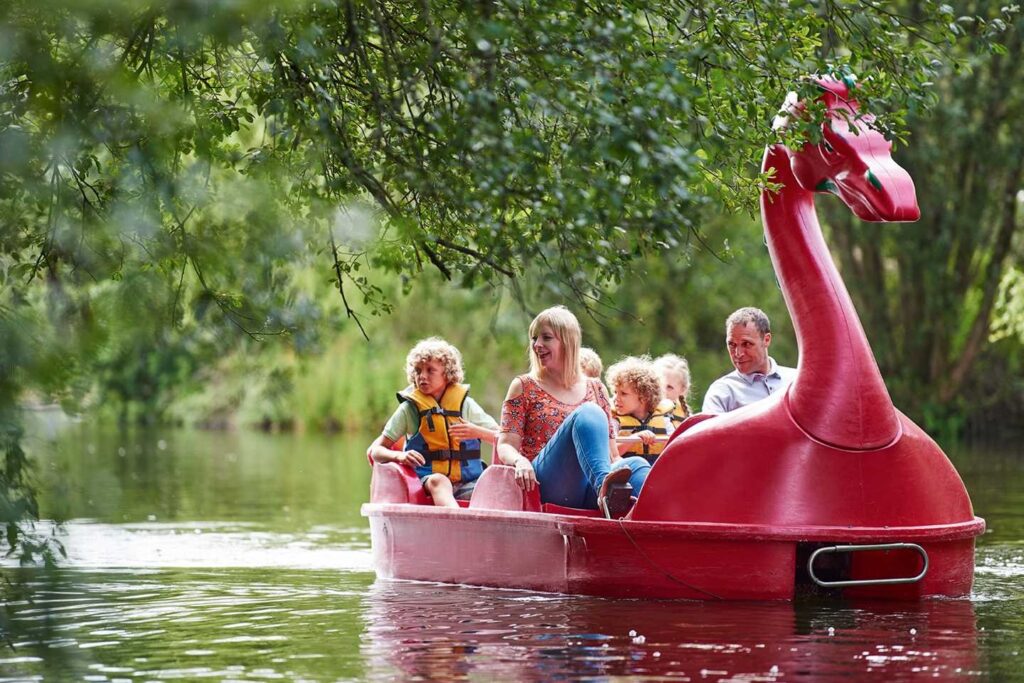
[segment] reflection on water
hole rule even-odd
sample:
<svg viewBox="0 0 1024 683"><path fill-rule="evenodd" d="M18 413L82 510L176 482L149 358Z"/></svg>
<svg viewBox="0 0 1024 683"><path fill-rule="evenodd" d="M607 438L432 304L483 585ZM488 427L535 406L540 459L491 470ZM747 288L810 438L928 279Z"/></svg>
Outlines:
<svg viewBox="0 0 1024 683"><path fill-rule="evenodd" d="M252 567L335 570L373 572L368 537L364 529L317 526L304 531L287 533L266 530L256 524L195 522L185 524L145 523L118 525L78 522L66 525L69 565L78 568L177 568Z"/></svg>
<svg viewBox="0 0 1024 683"><path fill-rule="evenodd" d="M340 582L338 572L307 571L285 572L250 568L245 570L166 570L22 572L5 606L3 626L10 639L0 655L0 680L24 680L31 677L57 681L76 680L232 679L361 678L364 669L358 646L363 595L371 575L349 574Z"/></svg>
<svg viewBox="0 0 1024 683"><path fill-rule="evenodd" d="M393 666L404 677L437 680L504 677L520 680L557 680L611 676L697 679L780 680L875 673L880 679L891 680L922 673L946 678L979 675L974 609L970 601L936 601L907 605L877 604L846 606L831 604L653 602L526 594L516 592L391 582L375 584L368 605L369 628L362 647L374 672L383 673Z"/></svg>
<svg viewBox="0 0 1024 683"><path fill-rule="evenodd" d="M7 568L0 628L0 680L257 680L275 678L290 680L725 680L772 681L875 677L880 680L941 679L1024 679L1020 664L1024 623L1024 459L1012 451L959 449L951 453L991 531L979 540L977 583L971 601L931 601L918 604L740 603L626 601L404 582L375 582L370 564L369 533L357 510L366 497L369 475L362 453L368 438L174 432L124 434L78 426L55 443L35 441L44 516L67 516L68 563L59 571Z"/></svg>
<svg viewBox="0 0 1024 683"><path fill-rule="evenodd" d="M128 433L80 425L54 443L30 438L28 448L41 462L39 476L45 485L41 501L47 516L68 519L90 519L111 523L201 521L257 523L269 528L292 530L319 524L364 527L357 503L367 500L370 470L363 455L370 436L276 435L248 432L218 432L138 430Z"/></svg>
<svg viewBox="0 0 1024 683"><path fill-rule="evenodd" d="M167 679L447 680L589 680L615 676L686 680L786 680L874 674L887 681L926 675L946 679L981 675L975 609L970 601L933 601L908 605L876 604L702 603L611 600L403 582L373 582L369 573L220 568L216 570L160 570L25 572L6 606L5 630L12 635L10 649L0 658L1 681L43 676L56 680Z"/></svg>

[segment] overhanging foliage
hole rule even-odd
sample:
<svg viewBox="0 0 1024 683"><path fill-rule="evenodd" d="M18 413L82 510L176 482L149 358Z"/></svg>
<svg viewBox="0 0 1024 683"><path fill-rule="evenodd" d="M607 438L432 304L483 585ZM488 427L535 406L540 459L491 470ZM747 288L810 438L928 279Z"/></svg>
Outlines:
<svg viewBox="0 0 1024 683"><path fill-rule="evenodd" d="M752 209L763 180L756 172L764 145L773 139L768 123L787 90L813 91L806 76L827 70L860 75L865 106L893 136L903 135L906 112L920 110L956 27L950 7L922 1L902 15L883 2L844 0L808 2L478 2L289 2L270 6L250 0L173 1L11 0L0 9L0 322L43 357L60 359L62 382L41 381L38 368L9 357L0 406L11 425L25 385L63 394L122 336L142 328L141 342L159 344L165 330L193 324L213 332L196 340L212 353L230 343L230 327L255 335L301 330L319 312L299 307L289 264L318 263L337 286L350 316L388 311L389 301L364 273L370 262L410 279L429 267L463 284L515 282L529 266L543 266L554 289L591 306L605 284L623 281L637 256L702 244L702 217L709 208ZM20 492L23 457L16 438L7 442L7 488ZM14 322L23 310L46 311L45 329L34 336ZM351 216L375 212L385 223L384 239L368 242L375 231ZM793 138L814 133L811 119L788 131ZM107 311L136 311L112 323ZM34 515L21 508L7 522Z"/></svg>

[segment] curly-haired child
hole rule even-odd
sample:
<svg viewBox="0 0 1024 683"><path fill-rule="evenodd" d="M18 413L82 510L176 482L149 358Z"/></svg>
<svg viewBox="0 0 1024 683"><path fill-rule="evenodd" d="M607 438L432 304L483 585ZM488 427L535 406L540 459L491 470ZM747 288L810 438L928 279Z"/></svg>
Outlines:
<svg viewBox="0 0 1024 683"><path fill-rule="evenodd" d="M652 464L664 448L667 436L674 430L670 417L673 404L663 398L660 374L648 356L638 357L625 357L611 366L606 373L606 380L613 393L614 417L618 423L618 437L637 437L619 442L618 447L620 455L628 453L642 456Z"/></svg>
<svg viewBox="0 0 1024 683"><path fill-rule="evenodd" d="M393 462L414 468L435 506L459 507L457 500L468 500L484 466L481 457L481 440L495 444L499 424L468 395L469 386L462 383L464 377L461 354L458 349L443 339L432 337L418 342L409 352L406 361L406 372L410 385L397 394L400 405L384 426L381 435L368 447L367 454L375 463ZM404 451L393 448L403 435L405 439Z"/></svg>

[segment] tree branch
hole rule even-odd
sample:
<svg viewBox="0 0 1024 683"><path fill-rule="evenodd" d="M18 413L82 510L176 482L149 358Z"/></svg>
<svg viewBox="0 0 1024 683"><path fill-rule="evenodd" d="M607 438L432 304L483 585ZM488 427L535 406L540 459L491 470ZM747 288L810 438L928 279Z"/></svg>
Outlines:
<svg viewBox="0 0 1024 683"><path fill-rule="evenodd" d="M343 276L343 269L338 257L338 251L333 233L334 232L330 232L330 239L331 251L333 260L337 286L343 302L347 317L353 319L365 340L369 342L369 338L357 314L351 307L347 299L344 287Z"/></svg>

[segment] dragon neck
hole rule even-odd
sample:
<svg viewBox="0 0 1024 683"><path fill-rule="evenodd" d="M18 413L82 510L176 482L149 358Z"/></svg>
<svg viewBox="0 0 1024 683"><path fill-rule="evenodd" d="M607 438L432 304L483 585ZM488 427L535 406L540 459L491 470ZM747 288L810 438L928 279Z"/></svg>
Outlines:
<svg viewBox="0 0 1024 683"><path fill-rule="evenodd" d="M789 390L788 401L792 417L803 430L819 441L844 449L867 450L881 447L896 439L900 431L899 421L852 301L825 243L815 210L814 193L803 189L792 175L786 150L777 144L766 149L762 170L774 169L774 181L783 185L777 193L761 192L761 211L769 252L793 322L800 352L797 378Z"/></svg>

